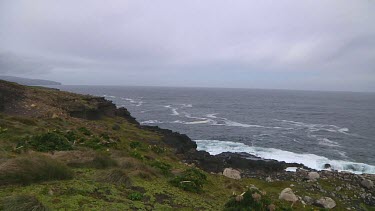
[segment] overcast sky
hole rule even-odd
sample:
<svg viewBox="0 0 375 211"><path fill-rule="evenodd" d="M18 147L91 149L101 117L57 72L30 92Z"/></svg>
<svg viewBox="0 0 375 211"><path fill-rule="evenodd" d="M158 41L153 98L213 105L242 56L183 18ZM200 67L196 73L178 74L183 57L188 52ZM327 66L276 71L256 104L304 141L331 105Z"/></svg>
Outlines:
<svg viewBox="0 0 375 211"><path fill-rule="evenodd" d="M232 87L327 90L375 91L375 0L313 0L309 1L293 0L278 1L224 0L161 0L157 1L93 0L0 0L0 75L9 75L56 80L66 84L135 85L221 87Z"/></svg>

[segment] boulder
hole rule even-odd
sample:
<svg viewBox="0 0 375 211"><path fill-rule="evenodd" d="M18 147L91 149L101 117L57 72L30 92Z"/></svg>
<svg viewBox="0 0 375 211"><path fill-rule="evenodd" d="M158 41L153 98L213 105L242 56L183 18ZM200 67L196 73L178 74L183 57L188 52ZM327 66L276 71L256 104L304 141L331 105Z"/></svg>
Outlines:
<svg viewBox="0 0 375 211"><path fill-rule="evenodd" d="M306 178L307 179L311 181L315 181L320 178L320 177L319 173L315 172L309 172Z"/></svg>
<svg viewBox="0 0 375 211"><path fill-rule="evenodd" d="M306 204L310 205L314 203L314 199L308 196L304 196L303 199L303 200Z"/></svg>
<svg viewBox="0 0 375 211"><path fill-rule="evenodd" d="M370 180L366 179L363 179L361 182L361 186L363 186L365 188L370 189L374 187L374 183Z"/></svg>
<svg viewBox="0 0 375 211"><path fill-rule="evenodd" d="M336 202L331 198L327 197L323 197L321 198L315 202L315 205L319 207L321 207L327 209L331 209L335 207L336 206Z"/></svg>
<svg viewBox="0 0 375 211"><path fill-rule="evenodd" d="M230 168L225 168L223 172L223 175L229 178L234 179L241 179L241 173L237 170Z"/></svg>
<svg viewBox="0 0 375 211"><path fill-rule="evenodd" d="M281 200L286 200L284 201L294 202L298 201L298 198L297 197L293 192L291 188L286 188L280 193L279 198Z"/></svg>

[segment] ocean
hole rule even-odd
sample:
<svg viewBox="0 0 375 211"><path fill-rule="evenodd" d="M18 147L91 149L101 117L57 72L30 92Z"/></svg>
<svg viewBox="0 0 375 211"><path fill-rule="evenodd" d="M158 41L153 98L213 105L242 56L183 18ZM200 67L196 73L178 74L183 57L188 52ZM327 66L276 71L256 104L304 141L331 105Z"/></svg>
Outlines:
<svg viewBox="0 0 375 211"><path fill-rule="evenodd" d="M112 101L119 107L126 107L141 124L148 125L155 125L186 134L193 140L197 142L198 149L207 151L211 154L218 154L222 152L246 152L267 159L273 159L281 161L302 163L308 167L318 170L324 169L324 164L330 164L334 170L375 174L375 93L330 92L246 89L202 88L133 87L109 86L56 86L55 88L71 92L101 96Z"/></svg>

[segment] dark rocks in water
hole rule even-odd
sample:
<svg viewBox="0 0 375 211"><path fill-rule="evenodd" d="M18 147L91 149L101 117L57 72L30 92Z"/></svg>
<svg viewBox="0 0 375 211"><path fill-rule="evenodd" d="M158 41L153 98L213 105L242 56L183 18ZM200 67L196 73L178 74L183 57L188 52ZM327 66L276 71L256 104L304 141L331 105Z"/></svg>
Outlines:
<svg viewBox="0 0 375 211"><path fill-rule="evenodd" d="M331 167L331 165L329 164L325 164L324 167L324 169L330 169Z"/></svg>
<svg viewBox="0 0 375 211"><path fill-rule="evenodd" d="M291 166L298 167L305 167L301 164L290 164L283 162L279 162L275 160L266 160L247 153L232 153L228 152L222 153L218 155L211 155L207 152L203 151L196 151L197 146L195 142L191 140L188 136L166 129L162 129L157 126L141 126L142 128L156 132L163 136L163 142L169 146L175 149L176 154L180 154L185 163L193 163L197 166L208 172L222 172L226 168L230 168L239 169L243 171L248 174L255 174L261 172L267 173L274 172L278 172L282 171L286 168Z"/></svg>
<svg viewBox="0 0 375 211"><path fill-rule="evenodd" d="M173 130L159 128L158 126L141 126L141 128L155 132L159 134L164 137L163 142L174 149L176 154L185 154L189 152L190 151L195 151L197 147L197 144L188 137L187 135L171 131Z"/></svg>

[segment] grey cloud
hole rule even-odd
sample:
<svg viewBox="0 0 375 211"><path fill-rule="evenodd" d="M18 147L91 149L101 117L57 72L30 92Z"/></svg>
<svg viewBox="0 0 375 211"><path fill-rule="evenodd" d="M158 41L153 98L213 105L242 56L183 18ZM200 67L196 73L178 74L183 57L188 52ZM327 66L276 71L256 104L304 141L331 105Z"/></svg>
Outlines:
<svg viewBox="0 0 375 211"><path fill-rule="evenodd" d="M46 73L50 71L52 67L43 63L43 62L36 60L32 59L34 58L18 56L8 52L0 52L0 74L37 74Z"/></svg>
<svg viewBox="0 0 375 211"><path fill-rule="evenodd" d="M10 73L44 73L53 79L63 78L65 83L78 83L71 75L82 76L90 74L91 84L116 83L130 84L134 82L143 85L164 85L166 79L178 81L176 85L186 85L213 86L229 84L239 84L246 87L249 81L261 81L266 84L254 84L259 87L288 88L291 82L298 80L301 89L315 88L306 84L318 82L319 77L322 85L335 81L335 75L340 74L346 83L350 83L358 90L368 90L360 82L375 83L375 27L371 27L375 19L375 3L371 1L334 0L330 1L298 1L290 0L281 2L269 1L250 1L246 0L232 1L211 0L203 1L194 0L184 1L164 0L156 2L115 0L108 2L93 0L75 1L71 0L63 1L37 0L31 2L26 0L15 1L3 0L0 4L0 45L4 51L12 52L14 56L0 57L2 70ZM344 89L348 86L337 83L337 87L325 85L321 89ZM200 80L199 77L208 77L215 76L212 80ZM115 80L132 76L132 80Z"/></svg>

